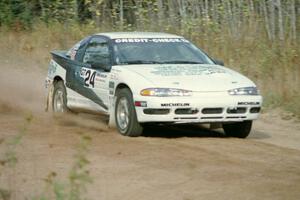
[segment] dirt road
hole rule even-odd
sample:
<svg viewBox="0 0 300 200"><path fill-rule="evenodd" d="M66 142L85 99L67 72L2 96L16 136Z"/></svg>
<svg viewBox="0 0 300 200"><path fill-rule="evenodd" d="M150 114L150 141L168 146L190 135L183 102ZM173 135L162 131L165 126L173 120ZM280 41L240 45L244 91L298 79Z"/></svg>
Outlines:
<svg viewBox="0 0 300 200"><path fill-rule="evenodd" d="M54 118L50 115L43 112L43 82L46 71L34 68L34 73L23 70L8 70L0 75L0 89L1 93L0 102L0 153L1 157L7 150L7 141L19 133L25 117L32 112L33 118L25 135L16 149L18 161L15 168L0 168L0 188L12 189L12 199L30 199L41 194L48 194L49 188L47 188L44 180L52 171L57 174L56 179L67 185L70 170L74 162L74 154L82 134L88 135L92 138L87 157L90 162L88 166L93 183L87 185L87 190L85 194L89 199L126 200L162 199L167 200L224 199L300 199L300 126L292 121L285 121L280 119L276 112L263 114L262 118L255 123L251 135L246 139L224 138L221 130L213 131L192 127L153 129L147 131L143 137L131 138L121 136L114 130L107 129L104 120L97 116L81 115Z"/></svg>

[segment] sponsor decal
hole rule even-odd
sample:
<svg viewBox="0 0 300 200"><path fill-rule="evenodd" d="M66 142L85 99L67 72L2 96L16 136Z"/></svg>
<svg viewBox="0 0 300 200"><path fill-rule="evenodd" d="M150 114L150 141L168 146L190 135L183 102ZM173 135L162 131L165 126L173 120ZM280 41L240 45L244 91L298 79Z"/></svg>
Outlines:
<svg viewBox="0 0 300 200"><path fill-rule="evenodd" d="M112 88L113 89L115 85L115 83L111 81L109 83L109 88Z"/></svg>
<svg viewBox="0 0 300 200"><path fill-rule="evenodd" d="M81 68L80 72L80 76L83 77L85 76L87 69L85 68Z"/></svg>
<svg viewBox="0 0 300 200"><path fill-rule="evenodd" d="M183 76L202 75L209 75L221 73L226 73L226 71L224 69L216 67L217 66L210 66L196 65L192 67L188 66L182 66L184 65L176 66L172 65L168 66L166 65L164 66L159 66L155 67L153 71L150 72L153 73L153 74L161 76Z"/></svg>
<svg viewBox="0 0 300 200"><path fill-rule="evenodd" d="M58 66L56 62L52 60L51 60L48 70L48 76L51 76L55 74L57 69L57 65Z"/></svg>
<svg viewBox="0 0 300 200"><path fill-rule="evenodd" d="M134 104L136 107L147 107L147 102L145 101L135 101Z"/></svg>
<svg viewBox="0 0 300 200"><path fill-rule="evenodd" d="M84 80L84 85L85 87L89 87L94 88L95 86L95 82L105 82L106 78L107 78L107 74L105 73L101 73L91 69L87 68L81 68L80 73L80 78L81 76Z"/></svg>
<svg viewBox="0 0 300 200"><path fill-rule="evenodd" d="M94 88L95 79L96 71L87 70L85 76L86 76L84 80L84 83L86 87L90 87Z"/></svg>
<svg viewBox="0 0 300 200"><path fill-rule="evenodd" d="M114 95L114 92L115 82L111 81L109 81L109 93L110 95Z"/></svg>
<svg viewBox="0 0 300 200"><path fill-rule="evenodd" d="M121 38L119 39L114 39L115 43L151 43L149 42L156 43L179 43L183 42L188 43L188 40L181 38Z"/></svg>
<svg viewBox="0 0 300 200"><path fill-rule="evenodd" d="M84 85L85 87L89 87L94 88L95 82L96 72L97 71L86 68L81 68L80 72L80 76L84 79Z"/></svg>
<svg viewBox="0 0 300 200"><path fill-rule="evenodd" d="M116 73L112 72L111 71L110 78L112 80L118 80L118 77Z"/></svg>
<svg viewBox="0 0 300 200"><path fill-rule="evenodd" d="M105 79L104 79L97 77L95 78L95 82L100 82L105 83Z"/></svg>
<svg viewBox="0 0 300 200"><path fill-rule="evenodd" d="M259 102L238 102L238 105L258 105L261 103Z"/></svg>
<svg viewBox="0 0 300 200"><path fill-rule="evenodd" d="M101 73L98 72L96 75L98 77L102 78L106 78L107 76L107 74Z"/></svg>
<svg viewBox="0 0 300 200"><path fill-rule="evenodd" d="M70 54L70 58L71 60L75 60L75 57L77 53L77 50L73 49L75 50L71 50Z"/></svg>
<svg viewBox="0 0 300 200"><path fill-rule="evenodd" d="M164 107L176 107L180 106L181 107L185 107L190 106L190 103L162 103L161 106Z"/></svg>
<svg viewBox="0 0 300 200"><path fill-rule="evenodd" d="M105 82L106 78L107 78L107 74L97 72L96 75L95 81L98 82Z"/></svg>

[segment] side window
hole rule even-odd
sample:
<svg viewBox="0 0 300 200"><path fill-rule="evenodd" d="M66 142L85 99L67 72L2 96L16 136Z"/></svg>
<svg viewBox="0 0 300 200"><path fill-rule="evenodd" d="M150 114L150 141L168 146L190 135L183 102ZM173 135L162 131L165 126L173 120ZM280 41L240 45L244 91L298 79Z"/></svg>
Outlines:
<svg viewBox="0 0 300 200"><path fill-rule="evenodd" d="M93 68L101 68L106 66L110 64L109 46L108 45L107 41L105 39L98 37L93 37L88 44L85 52L83 58L83 63L87 63L92 65Z"/></svg>
<svg viewBox="0 0 300 200"><path fill-rule="evenodd" d="M75 60L75 57L78 50L80 46L81 42L81 41L77 43L66 53L66 57L67 55L71 60Z"/></svg>
<svg viewBox="0 0 300 200"><path fill-rule="evenodd" d="M67 56L72 60L78 60L78 59L82 54L82 50L86 43L90 37L91 36L88 36L77 43L66 53L66 57Z"/></svg>

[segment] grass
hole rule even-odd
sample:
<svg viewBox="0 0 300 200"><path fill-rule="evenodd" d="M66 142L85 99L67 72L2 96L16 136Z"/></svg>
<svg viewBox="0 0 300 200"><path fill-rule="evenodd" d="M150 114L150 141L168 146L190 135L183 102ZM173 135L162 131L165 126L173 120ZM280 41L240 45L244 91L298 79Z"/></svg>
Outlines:
<svg viewBox="0 0 300 200"><path fill-rule="evenodd" d="M16 174L14 170L16 165L18 162L18 156L16 150L17 146L21 143L23 138L24 138L28 131L28 129L33 120L33 116L30 112L25 118L24 122L20 128L19 133L13 137L4 139L0 142L0 146L1 144L5 145L5 152L1 153L0 154L0 178L8 170L12 172L15 177L17 175ZM0 199L5 200L9 200L13 197L14 191L12 183L10 181L3 186L0 186ZM6 171L4 170L7 169Z"/></svg>
<svg viewBox="0 0 300 200"><path fill-rule="evenodd" d="M251 30L258 30L259 24L256 24L257 27L248 27L242 31L238 37L234 36L223 30L219 30L214 27L206 27L208 31L203 31L192 24L187 24L181 29L177 30L171 26L148 28L144 26L142 31L164 31L183 35L214 57L225 61L225 65L238 71L244 74L254 81L258 86L264 98L264 108L282 107L288 111L293 112L296 116L300 116L300 103L299 99L300 93L300 50L298 41L278 41L272 42L267 39L265 33ZM2 47L0 50L0 65L8 67L16 67L20 66L25 67L37 66L43 70L47 69L50 56L49 51L56 49L68 49L77 41L90 34L98 32L115 31L120 31L118 28L106 26L106 28L99 28L89 24L85 25L69 24L68 26L56 23L46 25L42 23L36 23L32 30L28 31L16 31L3 28L5 27L0 28L0 43ZM129 25L122 30L134 30Z"/></svg>
<svg viewBox="0 0 300 200"><path fill-rule="evenodd" d="M91 145L91 137L83 133L79 133L80 137L80 141L76 148L76 152L74 156L74 162L70 170L69 169L68 183L64 183L60 181L58 176L56 172L50 172L46 178L44 179L46 186L44 190L39 196L33 198L33 200L48 200L52 199L61 200L77 200L86 199L87 186L92 183L92 178L89 171L88 167L90 163L87 158L87 154Z"/></svg>
<svg viewBox="0 0 300 200"><path fill-rule="evenodd" d="M52 199L61 200L77 200L86 199L87 186L92 183L92 177L90 176L89 165L90 163L87 157L91 144L92 138L86 134L78 132L80 139L79 143L75 148L74 160L68 175L68 183L64 183L59 180L63 177L57 177L57 172L50 172L44 180L45 184L45 188L42 191L41 188L36 188L37 191L41 191L41 195L31 198L27 197L26 199L39 200L48 200ZM24 117L24 122L20 128L19 132L14 136L5 138L1 138L0 143L4 147L4 151L0 153L0 176L10 176L13 180L13 181L9 181L3 185L0 185L0 200L6 200L15 199L17 191L15 190L14 181L18 174L16 173L15 168L18 163L20 154L18 156L17 150L24 138L28 134L28 130L34 119L33 115L30 113Z"/></svg>

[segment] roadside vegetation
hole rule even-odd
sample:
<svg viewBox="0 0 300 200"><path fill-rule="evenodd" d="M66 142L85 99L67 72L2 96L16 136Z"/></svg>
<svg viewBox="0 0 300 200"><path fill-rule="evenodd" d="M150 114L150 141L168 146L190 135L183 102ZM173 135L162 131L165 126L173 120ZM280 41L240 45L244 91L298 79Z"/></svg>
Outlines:
<svg viewBox="0 0 300 200"><path fill-rule="evenodd" d="M39 196L32 198L32 200L49 200L53 199L58 200L77 200L86 199L87 186L92 183L92 178L88 169L89 162L87 158L87 154L90 146L91 139L92 138L79 132L80 136L80 141L76 148L76 152L74 156L74 162L70 170L69 169L68 181L69 182L65 183L60 180L65 177L57 177L56 172L50 172L46 178L44 179L45 183L45 187Z"/></svg>
<svg viewBox="0 0 300 200"><path fill-rule="evenodd" d="M29 127L33 119L33 115L31 114L27 114L24 118L24 122L20 128L19 129L19 133L16 135L9 138L1 138L0 143L0 149L4 149L0 153L0 177L9 174L11 178L7 181L5 185L1 185L0 188L0 200L7 200L14 199L14 190L13 192L14 184L14 180L16 176L15 167L17 165L18 161L17 148L20 144L22 140L26 135L28 131L28 127Z"/></svg>
<svg viewBox="0 0 300 200"><path fill-rule="evenodd" d="M85 36L96 32L115 31L161 31L183 35L214 57L225 61L225 65L235 69L248 76L257 83L264 97L264 109L280 107L292 112L295 116L300 116L300 50L299 46L300 36L300 0L265 0L261 1L251 0L247 1L239 0L215 0L211 1L205 0L171 0L167 1L157 0L60 0L53 1L38 0L5 0L0 2L0 61L3 66L21 66L36 65L46 70L50 56L49 52L54 49L66 49Z"/></svg>

